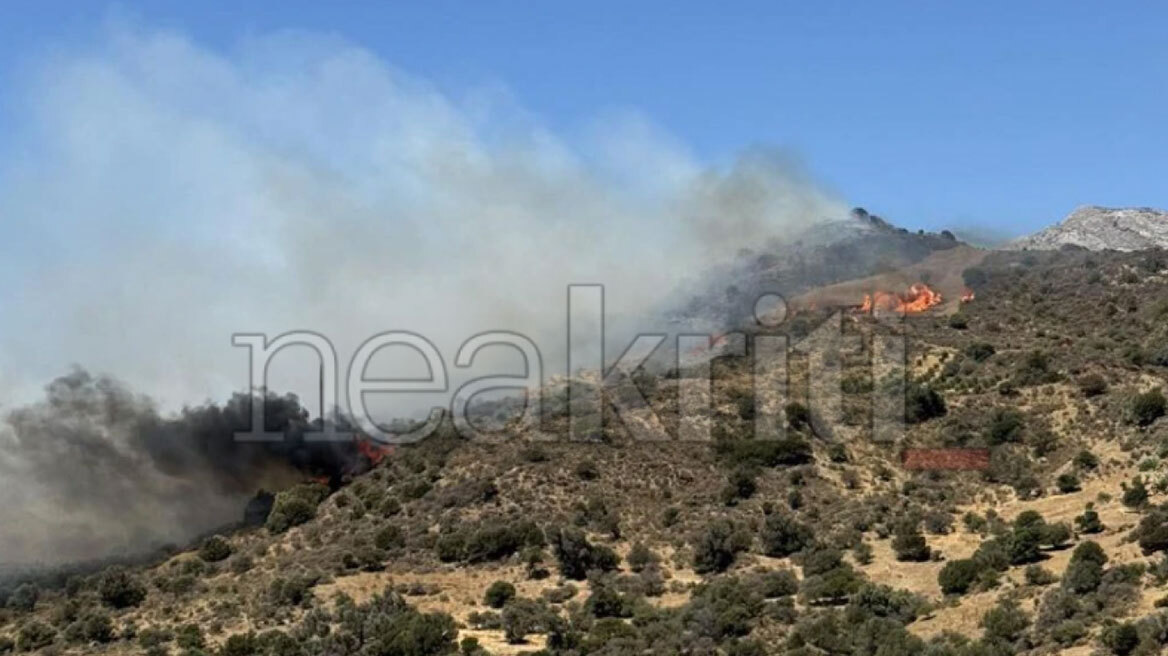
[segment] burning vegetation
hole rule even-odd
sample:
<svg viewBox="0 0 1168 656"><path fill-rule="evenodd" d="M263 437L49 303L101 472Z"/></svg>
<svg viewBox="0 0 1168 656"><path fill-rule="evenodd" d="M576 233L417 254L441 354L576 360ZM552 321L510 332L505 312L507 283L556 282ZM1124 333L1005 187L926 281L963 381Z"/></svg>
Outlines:
<svg viewBox="0 0 1168 656"><path fill-rule="evenodd" d="M872 294L865 294L859 309L863 313L871 313L894 312L902 314L911 314L920 313L940 304L943 300L942 295L923 283L913 283L904 295L893 292L877 291Z"/></svg>

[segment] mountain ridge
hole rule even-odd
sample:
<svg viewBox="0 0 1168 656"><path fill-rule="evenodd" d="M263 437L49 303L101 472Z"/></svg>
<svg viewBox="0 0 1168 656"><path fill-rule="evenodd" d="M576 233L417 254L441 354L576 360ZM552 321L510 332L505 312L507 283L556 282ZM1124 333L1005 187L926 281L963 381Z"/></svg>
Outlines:
<svg viewBox="0 0 1168 656"><path fill-rule="evenodd" d="M1077 208L1061 221L1038 232L1011 242L1006 248L1010 250L1053 250L1068 246L1077 246L1092 250L1108 250L1131 251L1162 247L1168 247L1168 211L1149 207L1112 208L1094 205L1085 205Z"/></svg>

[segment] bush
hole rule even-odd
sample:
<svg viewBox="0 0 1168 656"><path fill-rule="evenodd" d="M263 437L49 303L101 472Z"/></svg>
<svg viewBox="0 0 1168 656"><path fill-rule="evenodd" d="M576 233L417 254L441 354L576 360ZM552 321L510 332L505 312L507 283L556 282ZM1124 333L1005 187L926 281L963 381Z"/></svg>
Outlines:
<svg viewBox="0 0 1168 656"><path fill-rule="evenodd" d="M924 562L929 560L931 552L925 538L917 528L915 524L900 527L892 541L892 545L897 561L906 562Z"/></svg>
<svg viewBox="0 0 1168 656"><path fill-rule="evenodd" d="M114 630L112 622L110 618L107 614L100 612L90 612L81 620L81 629L84 639L91 642L106 643L111 642L114 638Z"/></svg>
<svg viewBox="0 0 1168 656"><path fill-rule="evenodd" d="M1130 536L1137 541L1144 554L1148 555L1156 552L1168 550L1168 508L1161 506L1152 510L1143 516L1140 522Z"/></svg>
<svg viewBox="0 0 1168 656"><path fill-rule="evenodd" d="M936 417L944 416L947 412L947 408L943 398L933 389L925 385L915 382L910 382L905 388L905 405L906 421L913 424L920 423Z"/></svg>
<svg viewBox="0 0 1168 656"><path fill-rule="evenodd" d="M596 464L590 460L583 460L577 464L574 471L576 476L582 480L587 481L592 481L599 477L599 470Z"/></svg>
<svg viewBox="0 0 1168 656"><path fill-rule="evenodd" d="M962 559L948 562L940 571L938 577L938 582L944 594L963 594L967 592L978 578L983 567L973 559Z"/></svg>
<svg viewBox="0 0 1168 656"><path fill-rule="evenodd" d="M1134 509L1142 508L1146 505L1149 497L1148 491L1143 481L1142 477L1137 476L1133 481L1131 485L1123 484L1123 488L1122 501L1124 505Z"/></svg>
<svg viewBox="0 0 1168 656"><path fill-rule="evenodd" d="M1096 542L1088 541L1082 543L1076 548L1064 573L1061 587L1076 594L1085 594L1093 591L1098 588L1102 580L1103 568L1108 559L1101 547Z"/></svg>
<svg viewBox="0 0 1168 656"><path fill-rule="evenodd" d="M759 535L763 551L767 556L779 558L786 557L801 551L812 543L814 539L814 532L807 526L801 523L784 513L772 513L766 517Z"/></svg>
<svg viewBox="0 0 1168 656"><path fill-rule="evenodd" d="M1117 656L1126 656L1134 652L1140 641L1139 633L1135 624L1130 622L1124 622L1106 627L1101 635L1101 642Z"/></svg>
<svg viewBox="0 0 1168 656"><path fill-rule="evenodd" d="M1081 490L1079 478L1072 473L1066 472L1058 476L1056 483L1058 490L1064 494L1071 493Z"/></svg>
<svg viewBox="0 0 1168 656"><path fill-rule="evenodd" d="M553 533L551 537L552 547L557 558L561 574L566 578L574 580L584 580L589 570L609 571L617 568L621 559L612 550L600 545L591 545L582 531L574 528L563 528Z"/></svg>
<svg viewBox="0 0 1168 656"><path fill-rule="evenodd" d="M216 535L205 540L200 547L198 554L199 558L206 562L217 562L227 559L232 553L232 549L229 543L225 539L220 536Z"/></svg>
<svg viewBox="0 0 1168 656"><path fill-rule="evenodd" d="M15 642L17 649L21 651L34 651L48 646L56 639L56 632L49 626L37 620L33 620L24 624L19 631Z"/></svg>
<svg viewBox="0 0 1168 656"><path fill-rule="evenodd" d="M7 602L7 606L16 610L27 612L31 612L34 608L39 598L39 588L35 585L31 583L24 583L16 588L9 597Z"/></svg>
<svg viewBox="0 0 1168 656"><path fill-rule="evenodd" d="M1084 396L1089 398L1105 394L1108 388L1106 380L1101 376L1097 374L1089 374L1078 379L1078 385Z"/></svg>
<svg viewBox="0 0 1168 656"><path fill-rule="evenodd" d="M293 527L306 523L315 517L317 507L328 494L328 488L318 484L302 484L281 492L276 495L272 510L266 522L266 528L273 534L283 533Z"/></svg>
<svg viewBox="0 0 1168 656"><path fill-rule="evenodd" d="M1079 532L1086 534L1094 534L1102 532L1104 528L1098 514L1089 503L1083 514L1076 517L1075 522L1078 527Z"/></svg>
<svg viewBox="0 0 1168 656"><path fill-rule="evenodd" d="M146 589L139 581L124 570L119 568L110 568L103 573L98 582L98 593L103 602L114 608L119 609L137 606L146 598L147 593Z"/></svg>
<svg viewBox="0 0 1168 656"><path fill-rule="evenodd" d="M1091 451L1083 449L1077 453L1073 461L1076 467L1083 470L1093 470L1097 468L1099 464L1098 458Z"/></svg>
<svg viewBox="0 0 1168 656"><path fill-rule="evenodd" d="M1030 623L1029 618L1021 609L1016 601L1012 599L1003 599L997 606L986 613L981 623L987 639L1009 643L1013 643L1019 639Z"/></svg>
<svg viewBox="0 0 1168 656"><path fill-rule="evenodd" d="M695 571L699 573L721 572L726 570L734 561L738 553L747 550L751 537L727 519L718 519L709 523L693 540L693 559Z"/></svg>
<svg viewBox="0 0 1168 656"><path fill-rule="evenodd" d="M991 357L996 353L995 349L991 344L983 342L976 342L967 346L964 350L965 355L977 362L983 362Z"/></svg>
<svg viewBox="0 0 1168 656"><path fill-rule="evenodd" d="M631 570L638 573L642 571L657 560L655 554L647 547L643 543L638 541L632 545L626 560Z"/></svg>
<svg viewBox="0 0 1168 656"><path fill-rule="evenodd" d="M391 524L387 524L378 531L374 537L374 544L378 549L385 550L389 550L402 547L405 543L405 538L403 532L397 525Z"/></svg>
<svg viewBox="0 0 1168 656"><path fill-rule="evenodd" d="M1024 574L1024 579L1028 585L1039 586L1044 586L1055 582L1057 579L1054 574L1047 570L1036 564L1033 564L1026 567Z"/></svg>
<svg viewBox="0 0 1168 656"><path fill-rule="evenodd" d="M1131 420L1139 426L1148 426L1165 414L1165 408L1168 403L1158 387L1147 392L1133 396L1129 409Z"/></svg>
<svg viewBox="0 0 1168 656"><path fill-rule="evenodd" d="M516 589L511 583L501 580L497 580L490 585L486 591L484 597L484 603L491 608L498 609L502 608L512 599L516 597Z"/></svg>
<svg viewBox="0 0 1168 656"><path fill-rule="evenodd" d="M992 446L1008 443L1015 443L1020 441L1023 433L1024 423L1022 416L1018 411L1008 408L997 408L993 412L986 430L987 442Z"/></svg>

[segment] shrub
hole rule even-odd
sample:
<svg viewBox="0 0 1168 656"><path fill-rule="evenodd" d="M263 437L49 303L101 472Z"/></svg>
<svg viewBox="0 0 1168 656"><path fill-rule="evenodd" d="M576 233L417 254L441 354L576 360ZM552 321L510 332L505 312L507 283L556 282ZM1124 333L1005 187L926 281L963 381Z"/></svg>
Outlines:
<svg viewBox="0 0 1168 656"><path fill-rule="evenodd" d="M977 362L983 362L991 357L996 353L995 349L991 344L983 342L976 342L967 346L964 350L965 355Z"/></svg>
<svg viewBox="0 0 1168 656"><path fill-rule="evenodd" d="M134 577L121 568L110 568L103 573L98 582L98 593L103 602L112 607L118 609L137 606L146 598L147 592L145 587Z"/></svg>
<svg viewBox="0 0 1168 656"><path fill-rule="evenodd" d="M1065 494L1079 491L1081 488L1079 478L1069 471L1059 475L1056 481L1057 488L1060 492Z"/></svg>
<svg viewBox="0 0 1168 656"><path fill-rule="evenodd" d="M973 559L961 559L948 562L940 571L938 577L938 582L944 594L963 594L969 590L980 574L982 566Z"/></svg>
<svg viewBox="0 0 1168 656"><path fill-rule="evenodd" d="M56 632L49 626L37 620L33 620L24 624L19 631L15 642L16 648L22 651L34 651L46 647L52 643L56 637Z"/></svg>
<svg viewBox="0 0 1168 656"><path fill-rule="evenodd" d="M784 513L775 513L768 515L765 519L759 535L763 551L767 556L779 558L790 556L802 550L811 544L814 539L814 532L807 526L801 523Z"/></svg>
<svg viewBox="0 0 1168 656"><path fill-rule="evenodd" d="M562 528L551 535L552 546L558 561L561 573L565 578L582 581L590 570L609 571L617 568L620 559L612 550L600 545L591 545L582 531L574 528Z"/></svg>
<svg viewBox="0 0 1168 656"><path fill-rule="evenodd" d="M948 322L949 327L959 330L963 330L968 328L968 321L962 314L954 314L949 317Z"/></svg>
<svg viewBox="0 0 1168 656"><path fill-rule="evenodd" d="M1098 514L1089 503L1083 514L1076 517L1075 522L1078 527L1079 532L1086 534L1094 534L1102 532L1104 528Z"/></svg>
<svg viewBox="0 0 1168 656"><path fill-rule="evenodd" d="M756 479L756 472L752 467L738 466L730 475L728 481L721 494L722 500L726 505L735 505L738 500L751 498L757 489Z"/></svg>
<svg viewBox="0 0 1168 656"><path fill-rule="evenodd" d="M484 603L491 608L498 609L502 608L512 599L516 597L516 589L511 583L501 580L497 580L490 585L487 589L484 596Z"/></svg>
<svg viewBox="0 0 1168 656"><path fill-rule="evenodd" d="M574 470L575 475L582 480L587 481L592 481L599 477L599 470L595 462L588 460L583 460L577 464Z"/></svg>
<svg viewBox="0 0 1168 656"><path fill-rule="evenodd" d="M39 588L35 585L31 583L24 583L16 588L9 597L7 602L7 606L20 611L31 612L34 608L39 597Z"/></svg>
<svg viewBox="0 0 1168 656"><path fill-rule="evenodd" d="M276 534L285 532L291 528L305 523L314 518L317 506L324 500L328 493L327 487L317 484L302 484L281 492L276 495L272 510L266 522L266 527L271 533Z"/></svg>
<svg viewBox="0 0 1168 656"><path fill-rule="evenodd" d="M1148 491L1143 481L1142 477L1136 476L1131 485L1123 484L1123 488L1122 501L1125 506L1136 509L1144 507L1147 503L1149 496Z"/></svg>
<svg viewBox="0 0 1168 656"><path fill-rule="evenodd" d="M1028 626L1030 622L1027 616L1021 609L1016 601L1012 599L1003 599L983 617L981 624L988 639L1011 643L1017 641Z"/></svg>
<svg viewBox="0 0 1168 656"><path fill-rule="evenodd" d="M1161 506L1152 510L1143 516L1140 522L1133 531L1131 537L1137 541L1142 551L1146 555L1160 551L1168 550L1168 508Z"/></svg>
<svg viewBox="0 0 1168 656"><path fill-rule="evenodd" d="M732 522L725 519L718 519L709 523L693 540L693 559L695 571L699 573L719 572L724 571L733 563L738 553L744 551L749 547L750 537Z"/></svg>
<svg viewBox="0 0 1168 656"><path fill-rule="evenodd" d="M1135 395L1130 402L1129 412L1132 421L1140 426L1148 426L1165 414L1165 408L1168 403L1158 387L1147 392Z"/></svg>
<svg viewBox="0 0 1168 656"><path fill-rule="evenodd" d="M992 446L1008 443L1015 443L1021 440L1024 424L1023 418L1019 412L1010 408L997 408L993 412L986 430L987 441Z"/></svg>
<svg viewBox="0 0 1168 656"><path fill-rule="evenodd" d="M657 560L655 554L647 547L643 543L638 541L632 545L626 560L630 568L634 572L640 572Z"/></svg>
<svg viewBox="0 0 1168 656"><path fill-rule="evenodd" d="M223 537L216 535L205 540L200 547L198 554L199 558L206 562L217 562L227 559L232 553L232 549L230 545Z"/></svg>
<svg viewBox="0 0 1168 656"><path fill-rule="evenodd" d="M1078 380L1078 385L1084 396L1089 398L1101 395L1106 393L1108 387L1105 379L1101 376L1097 374L1089 374L1082 377Z"/></svg>
<svg viewBox="0 0 1168 656"><path fill-rule="evenodd" d="M1136 624L1129 622L1124 622L1106 627L1101 635L1101 642L1117 656L1126 656L1134 652L1140 641L1139 633Z"/></svg>
<svg viewBox="0 0 1168 656"><path fill-rule="evenodd" d="M933 389L925 385L915 382L910 382L905 388L905 404L906 422L911 423L921 423L930 419L943 416L947 413L947 408L943 398Z"/></svg>
<svg viewBox="0 0 1168 656"><path fill-rule="evenodd" d="M1077 467L1083 470L1093 470L1097 468L1099 464L1098 458L1091 451L1083 449L1077 453L1073 461L1076 466Z"/></svg>
<svg viewBox="0 0 1168 656"><path fill-rule="evenodd" d="M1024 578L1027 584L1037 586L1044 586L1055 582L1058 579L1049 571L1036 564L1033 564L1026 567L1024 574Z"/></svg>
<svg viewBox="0 0 1168 656"><path fill-rule="evenodd" d="M81 620L81 632L84 639L91 642L106 643L111 642L114 638L114 630L112 622L110 618L107 614L100 612L90 612Z"/></svg>
<svg viewBox="0 0 1168 656"><path fill-rule="evenodd" d="M1096 542L1087 541L1080 544L1073 553L1062 579L1062 588L1077 594L1085 594L1098 588L1102 580L1103 568L1108 559L1101 547Z"/></svg>
<svg viewBox="0 0 1168 656"><path fill-rule="evenodd" d="M892 541L892 548L898 561L907 562L924 562L929 560L931 552L925 538L917 528L915 524L900 527Z"/></svg>
<svg viewBox="0 0 1168 656"><path fill-rule="evenodd" d="M378 549L385 550L403 547L405 543L405 538L403 532L397 525L391 524L387 524L378 531L374 537L374 544Z"/></svg>

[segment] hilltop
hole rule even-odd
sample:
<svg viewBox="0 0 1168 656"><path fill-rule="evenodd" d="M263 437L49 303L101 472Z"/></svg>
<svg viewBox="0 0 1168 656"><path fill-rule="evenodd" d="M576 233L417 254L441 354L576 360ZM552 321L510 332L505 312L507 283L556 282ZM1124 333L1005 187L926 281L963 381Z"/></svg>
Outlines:
<svg viewBox="0 0 1168 656"><path fill-rule="evenodd" d="M1168 211L1151 208L1110 208L1095 206L1084 206L1076 209L1062 221L1039 232L1012 242L1008 247L1018 249L1051 250L1067 246L1075 246L1093 250L1109 250L1130 251L1168 247Z"/></svg>

